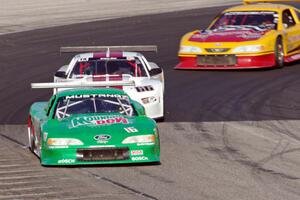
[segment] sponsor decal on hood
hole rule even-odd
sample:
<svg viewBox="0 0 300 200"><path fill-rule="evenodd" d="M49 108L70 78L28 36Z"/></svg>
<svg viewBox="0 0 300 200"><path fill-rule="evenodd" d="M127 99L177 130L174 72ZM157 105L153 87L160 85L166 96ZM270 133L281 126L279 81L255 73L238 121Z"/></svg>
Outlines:
<svg viewBox="0 0 300 200"><path fill-rule="evenodd" d="M106 134L101 134L103 135L96 135L94 136L94 140L98 141L96 142L98 143L102 143L106 144L111 138L111 136Z"/></svg>
<svg viewBox="0 0 300 200"><path fill-rule="evenodd" d="M108 135L102 134L104 135L95 135L94 138L96 141L101 141L99 140L106 141L111 139L111 137L112 136Z"/></svg>
<svg viewBox="0 0 300 200"><path fill-rule="evenodd" d="M261 38L268 31L264 31L244 30L219 30L213 31L209 30L205 30L205 31L196 32L190 37L189 41L198 42L239 42L256 40Z"/></svg>
<svg viewBox="0 0 300 200"><path fill-rule="evenodd" d="M103 125L120 124L127 124L129 123L128 119L127 119L122 116L108 116L110 117L104 116L86 116L82 117L77 117L73 119L72 119L71 123L73 128L80 126L99 126Z"/></svg>

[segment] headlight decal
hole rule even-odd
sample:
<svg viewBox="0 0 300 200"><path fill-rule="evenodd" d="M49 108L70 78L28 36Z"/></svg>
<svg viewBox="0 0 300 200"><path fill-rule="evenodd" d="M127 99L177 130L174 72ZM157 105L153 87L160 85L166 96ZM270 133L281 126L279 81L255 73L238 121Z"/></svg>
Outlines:
<svg viewBox="0 0 300 200"><path fill-rule="evenodd" d="M125 138L122 142L122 144L140 144L155 143L155 136L153 135L139 135L137 136L132 136Z"/></svg>
<svg viewBox="0 0 300 200"><path fill-rule="evenodd" d="M184 45L180 46L179 54L180 53L201 53L202 51L203 50L199 47L193 46L185 46Z"/></svg>
<svg viewBox="0 0 300 200"><path fill-rule="evenodd" d="M157 100L157 98L153 96L144 98L141 99L143 103L143 104L147 104L156 102Z"/></svg>
<svg viewBox="0 0 300 200"><path fill-rule="evenodd" d="M62 146L77 145L83 145L83 142L77 139L69 138L49 138L47 141L47 145L52 146Z"/></svg>
<svg viewBox="0 0 300 200"><path fill-rule="evenodd" d="M262 45L246 45L244 46L239 46L233 49L233 53L252 53L259 52L264 50L264 46Z"/></svg>

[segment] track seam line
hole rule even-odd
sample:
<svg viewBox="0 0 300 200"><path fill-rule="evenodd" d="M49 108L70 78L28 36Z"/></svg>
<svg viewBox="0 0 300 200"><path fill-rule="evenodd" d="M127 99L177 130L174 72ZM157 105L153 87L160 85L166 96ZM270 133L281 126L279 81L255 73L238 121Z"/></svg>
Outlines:
<svg viewBox="0 0 300 200"><path fill-rule="evenodd" d="M127 190L130 191L139 196L142 196L149 199L155 200L159 200L159 199L153 196L148 194L135 189L118 182L105 177L99 176L99 175L94 173L87 170L85 170L82 168L80 169L78 169L93 176L94 178L103 180L104 181L108 182L112 184Z"/></svg>

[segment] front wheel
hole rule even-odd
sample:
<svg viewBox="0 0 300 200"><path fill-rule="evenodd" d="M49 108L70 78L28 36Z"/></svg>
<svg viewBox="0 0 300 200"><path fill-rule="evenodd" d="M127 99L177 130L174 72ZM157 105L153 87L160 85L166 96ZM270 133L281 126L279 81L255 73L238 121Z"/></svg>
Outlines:
<svg viewBox="0 0 300 200"><path fill-rule="evenodd" d="M34 138L35 136L34 127L31 121L29 123L29 129L28 127L29 131L28 129L29 135L28 133L29 141L29 148L31 152L35 153L35 148L36 150L35 146L35 142Z"/></svg>
<svg viewBox="0 0 300 200"><path fill-rule="evenodd" d="M275 63L276 67L281 68L285 67L284 66L284 50L282 40L281 38L277 38L275 46L275 53L274 51L275 57Z"/></svg>

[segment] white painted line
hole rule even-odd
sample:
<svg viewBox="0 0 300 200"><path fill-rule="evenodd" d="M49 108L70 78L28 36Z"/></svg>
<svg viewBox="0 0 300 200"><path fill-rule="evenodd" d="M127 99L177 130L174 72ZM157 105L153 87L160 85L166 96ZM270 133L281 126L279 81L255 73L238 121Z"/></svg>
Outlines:
<svg viewBox="0 0 300 200"><path fill-rule="evenodd" d="M0 162L9 162L16 161L20 161L20 159L0 159ZM7 149L6 148L6 150L7 150ZM24 162L25 164L25 161Z"/></svg>
<svg viewBox="0 0 300 200"><path fill-rule="evenodd" d="M13 199L22 198L20 199L27 197L37 197L41 196L56 195L57 197L57 194L62 194L65 192L46 192L44 193L36 193L28 194L12 195L0 195L0 199L8 199L8 198Z"/></svg>
<svg viewBox="0 0 300 200"><path fill-rule="evenodd" d="M38 172L43 172L40 170L19 170L9 171L5 170L7 171L0 171L0 174L12 174L23 173Z"/></svg>
<svg viewBox="0 0 300 200"><path fill-rule="evenodd" d="M38 186L36 187L31 187L17 188L1 189L0 190L2 192L6 192L21 191L35 190L42 189L51 189L56 187L50 186Z"/></svg>
<svg viewBox="0 0 300 200"><path fill-rule="evenodd" d="M4 183L0 183L0 186L11 186L20 185L27 184L25 185L29 184L40 183L44 183L45 181L43 180L41 181L24 181L14 182ZM47 182L49 182L48 179ZM57 181L56 179L55 181Z"/></svg>
<svg viewBox="0 0 300 200"><path fill-rule="evenodd" d="M45 180L41 180L37 181L22 181L14 182L4 183L0 183L0 186L12 186L16 185L29 184L44 183L45 183ZM52 182L57 182L59 180L68 180L72 178L69 177L58 177L60 178L51 179L47 179L47 183Z"/></svg>
<svg viewBox="0 0 300 200"><path fill-rule="evenodd" d="M25 167L30 165L28 164L12 164L10 165L0 165L0 170L1 168L5 168L18 167Z"/></svg>
<svg viewBox="0 0 300 200"><path fill-rule="evenodd" d="M41 178L45 177L49 178L49 176L45 175L33 175L31 176L16 176L4 177L0 177L0 180L11 180L24 179L37 178Z"/></svg>

